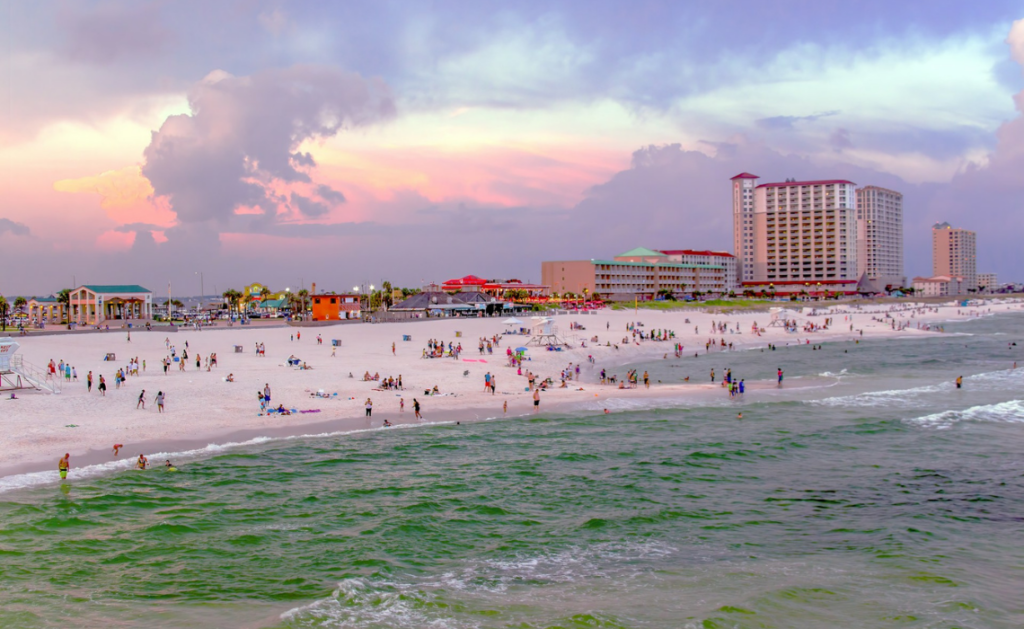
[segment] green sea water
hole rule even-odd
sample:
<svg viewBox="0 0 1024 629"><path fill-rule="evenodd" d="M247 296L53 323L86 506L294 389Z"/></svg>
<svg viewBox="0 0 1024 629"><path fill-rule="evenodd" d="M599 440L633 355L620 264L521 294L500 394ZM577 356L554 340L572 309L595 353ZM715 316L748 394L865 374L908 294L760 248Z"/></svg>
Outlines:
<svg viewBox="0 0 1024 629"><path fill-rule="evenodd" d="M639 365L661 381L704 380L710 367L731 368L749 383L772 381L777 366L786 369L786 387L754 388L739 401L724 396L696 404L680 399L639 400L626 394L581 412L451 425L434 425L264 442L178 459L179 473L117 471L39 485L1 478L0 482L0 627L531 628L556 627L818 628L827 627L1018 628L1024 623L1024 372L1007 369L1024 355L1024 320L1018 314L947 325L947 333L924 339L782 347L776 352L740 352ZM962 373L966 388L957 391L951 381Z"/></svg>

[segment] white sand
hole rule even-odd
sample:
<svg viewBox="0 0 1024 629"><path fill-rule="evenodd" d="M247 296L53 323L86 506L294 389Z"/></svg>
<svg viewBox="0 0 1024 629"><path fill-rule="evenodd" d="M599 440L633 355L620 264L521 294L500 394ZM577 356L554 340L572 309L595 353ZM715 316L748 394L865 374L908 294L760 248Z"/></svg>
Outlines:
<svg viewBox="0 0 1024 629"><path fill-rule="evenodd" d="M396 423L414 423L412 401L415 396L423 406L424 421L501 417L503 402L508 401L510 417L531 412L532 400L525 381L507 363L504 349L524 345L528 337L506 336L492 355L479 356L477 339L506 331L499 318L422 321L373 325L353 324L318 328L221 326L197 332L187 328L177 332L133 330L130 344L124 331L104 333L79 332L19 339L24 359L40 367L61 359L77 368L79 382L65 385L59 395L29 391L18 392L18 400L0 400L0 476L28 470L52 470L63 452L71 452L73 467L85 452L108 458L112 444L125 444L120 458L134 457L142 443L219 444L232 435L278 435L380 427L385 417ZM863 337L938 334L911 329L898 334L866 312L853 311L854 334L840 312L830 330L806 335L767 326L771 318L767 312L722 315L694 312L608 311L592 316L558 316L559 334L587 341L588 348L558 353L532 348L524 368L559 382L559 371L571 362L585 365L582 382L542 393L542 409L550 411L555 404L592 408L611 398L651 395L642 389L622 391L595 383L601 367L625 377L620 365L672 354L672 342L630 343L617 350L605 346L606 341L622 342L627 322L642 321L645 331L672 329L690 357L712 337L744 347L838 340L863 333ZM943 306L938 313L897 314L897 321L939 322L978 314L1022 309L1019 302L990 303L959 315L957 306ZM463 343L461 360L420 358L428 338ZM274 404L296 409L320 409L318 413L260 416L257 394L269 382ZM115 390L113 373L134 355L147 362L147 371ZM174 364L166 376L159 361L170 353L165 348L165 337L177 347L179 357L188 340L189 363L184 374ZM404 378L405 392L374 391L378 384L359 380L364 372ZM88 371L107 377L107 396L85 392ZM194 357L217 352L220 365L211 372L195 369ZM711 320L739 323L742 334L711 334ZM705 385L662 385L657 391L698 395ZM497 395L483 392L483 375L488 371L497 376ZM306 372L285 365L292 353L314 368ZM153 398L160 389L166 394L166 412L158 415ZM450 396L424 396L422 391L435 385ZM339 395L331 399L313 398L308 392L320 390ZM363 416L366 397L373 399L373 420ZM754 320L768 331L759 338L749 331ZM257 357L253 350L257 341L266 344L266 358ZM136 410L137 396L146 389L146 410ZM332 359L330 339L342 338L343 344ZM569 331L570 321L585 325L586 332ZM108 351L117 354L116 362L102 361ZM879 313L891 306L877 305L864 308ZM399 413L399 397L405 398L405 413ZM233 345L242 345L244 353L234 354ZM235 383L224 382L229 372L235 375ZM803 318L821 324L824 316ZM301 332L301 341L289 341L291 335ZM412 342L402 342L402 334L412 334ZM324 345L316 345L317 333L323 335ZM593 355L597 364L587 364L587 355ZM589 342L597 334L599 345Z"/></svg>

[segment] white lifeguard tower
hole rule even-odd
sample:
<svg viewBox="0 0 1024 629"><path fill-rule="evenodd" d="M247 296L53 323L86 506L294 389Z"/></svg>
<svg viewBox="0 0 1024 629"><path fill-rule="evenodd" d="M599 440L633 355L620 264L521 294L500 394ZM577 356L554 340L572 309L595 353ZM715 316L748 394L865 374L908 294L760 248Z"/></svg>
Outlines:
<svg viewBox="0 0 1024 629"><path fill-rule="evenodd" d="M535 321L533 325L532 337L527 343L527 345L544 346L560 346L569 347L569 344L557 334L558 330L553 318L549 317L535 317Z"/></svg>
<svg viewBox="0 0 1024 629"><path fill-rule="evenodd" d="M16 353L20 346L12 337L2 337L0 341L0 391L9 391L30 389L55 393L60 393L60 378L49 378L45 372L40 371L25 363Z"/></svg>

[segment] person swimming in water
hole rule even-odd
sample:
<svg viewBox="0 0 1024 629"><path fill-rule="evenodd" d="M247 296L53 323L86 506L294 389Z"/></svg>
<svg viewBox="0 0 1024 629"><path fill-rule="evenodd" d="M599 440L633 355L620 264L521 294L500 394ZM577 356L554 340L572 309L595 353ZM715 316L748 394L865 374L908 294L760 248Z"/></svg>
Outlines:
<svg viewBox="0 0 1024 629"><path fill-rule="evenodd" d="M140 454L136 463L136 468L142 470L147 469L148 465L148 459L142 454Z"/></svg>
<svg viewBox="0 0 1024 629"><path fill-rule="evenodd" d="M165 465L166 471L177 471L177 468L169 460L165 460Z"/></svg>

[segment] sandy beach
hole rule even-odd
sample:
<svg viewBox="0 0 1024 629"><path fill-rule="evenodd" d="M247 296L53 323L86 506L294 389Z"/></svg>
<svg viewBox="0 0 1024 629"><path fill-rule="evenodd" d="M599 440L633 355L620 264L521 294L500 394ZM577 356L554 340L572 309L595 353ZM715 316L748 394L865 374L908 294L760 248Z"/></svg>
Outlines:
<svg viewBox="0 0 1024 629"><path fill-rule="evenodd" d="M760 347L896 336L926 336L942 333L917 327L1023 308L1018 301L989 301L980 306L883 304L833 307L799 314L797 332L770 326L769 312L727 314L690 311L606 310L590 316L562 315L555 317L559 334L575 347L558 353L530 346L521 376L508 363L505 349L526 346L529 336L507 335L500 319L441 319L403 324L353 324L316 328L219 326L198 331L185 327L172 334L162 329L122 331L106 333L81 332L19 338L23 359L38 366L61 361L73 365L79 381L63 384L61 394L20 390L17 400L0 399L4 429L0 441L0 476L53 471L61 454L71 452L72 471L85 465L107 470L128 467L135 456L163 452L200 454L240 443L308 434L344 433L382 428L385 418L399 428L424 422L451 422L523 416L532 412L532 393L527 390L526 370L560 384L560 372L571 364L581 366L580 379L542 393L541 411L599 410L602 405L627 397L721 395L719 386L710 385L699 360L710 338L732 344L732 351ZM682 365L692 360L692 383L623 389L598 383L601 368L624 379L624 365L672 356L675 342L683 344ZM460 358L422 358L428 339L463 344ZM626 325L641 321L644 334L657 330L675 331L671 341L634 341ZM115 389L114 372L137 356L147 369ZM261 415L257 393L270 385L273 405L295 410L291 415ZM404 391L381 390L378 382L361 380L364 372L403 379ZM174 362L165 375L160 362L171 354L168 345L189 356L183 372ZM107 378L107 395L86 391L86 373ZM501 336L492 354L478 352L479 338ZM218 367L196 369L195 357L204 358L216 352ZM484 375L489 372L496 377L496 392L484 392ZM804 333L807 322L822 326L828 316L833 320L828 329ZM167 399L165 413L158 413L154 399L161 390ZM727 323L730 333L712 333L712 322ZM422 405L423 420L414 419L413 398ZM292 355L310 367L306 370L287 364ZM146 390L146 409L135 408L141 390ZM889 312L898 324L909 324L906 330L893 331ZM364 406L368 397L373 401L373 415L367 418ZM124 444L119 457L112 455L112 444ZM333 357L331 339L342 340ZM254 350L262 342L266 356L258 356ZM765 331L759 335L751 331L755 322ZM117 355L114 361L103 361L107 352ZM570 323L582 325L586 330L570 330ZM436 386L441 395L423 395Z"/></svg>

